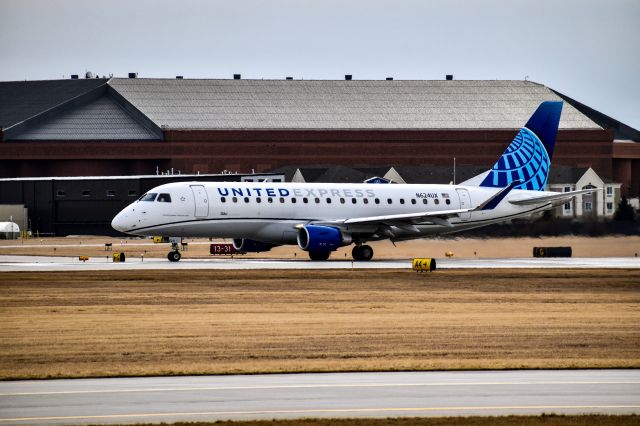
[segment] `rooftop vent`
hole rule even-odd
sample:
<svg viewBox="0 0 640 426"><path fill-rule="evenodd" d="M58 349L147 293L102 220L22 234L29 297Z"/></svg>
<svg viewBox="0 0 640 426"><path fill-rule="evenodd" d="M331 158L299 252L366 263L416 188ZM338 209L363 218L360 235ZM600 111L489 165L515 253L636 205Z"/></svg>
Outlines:
<svg viewBox="0 0 640 426"><path fill-rule="evenodd" d="M392 81L393 79L393 77L386 77L387 82L388 81Z"/></svg>
<svg viewBox="0 0 640 426"><path fill-rule="evenodd" d="M76 74L72 74L71 77L71 79L78 79L79 77L80 76Z"/></svg>
<svg viewBox="0 0 640 426"><path fill-rule="evenodd" d="M178 79L183 79L183 76L179 75L174 78Z"/></svg>
<svg viewBox="0 0 640 426"><path fill-rule="evenodd" d="M453 80L453 75L449 74L446 75L446 80L448 81Z"/></svg>
<svg viewBox="0 0 640 426"><path fill-rule="evenodd" d="M241 74L234 74L233 77L234 80L240 80L241 78Z"/></svg>
<svg viewBox="0 0 640 426"><path fill-rule="evenodd" d="M129 72L131 73L128 73L128 78L134 79L132 78L137 78L137 73L133 72L134 73Z"/></svg>
<svg viewBox="0 0 640 426"><path fill-rule="evenodd" d="M352 75L345 75L345 80L352 80Z"/></svg>
<svg viewBox="0 0 640 426"><path fill-rule="evenodd" d="M286 80L293 80L293 77L286 77Z"/></svg>

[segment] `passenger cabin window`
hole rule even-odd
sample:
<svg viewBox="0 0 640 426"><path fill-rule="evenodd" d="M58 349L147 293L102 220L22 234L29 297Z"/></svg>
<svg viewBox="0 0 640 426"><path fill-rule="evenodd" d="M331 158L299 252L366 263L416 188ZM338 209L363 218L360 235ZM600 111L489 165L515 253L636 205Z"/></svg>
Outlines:
<svg viewBox="0 0 640 426"><path fill-rule="evenodd" d="M90 191L88 190L82 190L81 195L84 197L89 197L90 195Z"/></svg>
<svg viewBox="0 0 640 426"><path fill-rule="evenodd" d="M166 193L161 193L157 198L156 202L164 202L169 203L171 202L171 198L170 194Z"/></svg>
<svg viewBox="0 0 640 426"><path fill-rule="evenodd" d="M66 192L63 190L58 190L57 192L57 196L60 197L64 197L66 196Z"/></svg>
<svg viewBox="0 0 640 426"><path fill-rule="evenodd" d="M128 192L128 196L131 197L137 196L137 191L133 190L129 190Z"/></svg>
<svg viewBox="0 0 640 426"><path fill-rule="evenodd" d="M147 193L143 195L142 195L138 201L154 201L157 195L157 193Z"/></svg>
<svg viewBox="0 0 640 426"><path fill-rule="evenodd" d="M115 190L107 190L106 192L106 196L109 197L115 197L116 193Z"/></svg>

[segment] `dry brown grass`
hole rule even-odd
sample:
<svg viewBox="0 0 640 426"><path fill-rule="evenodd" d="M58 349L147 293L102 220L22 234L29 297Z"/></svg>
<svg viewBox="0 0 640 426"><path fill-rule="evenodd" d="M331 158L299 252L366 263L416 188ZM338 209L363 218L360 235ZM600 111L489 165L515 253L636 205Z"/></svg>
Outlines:
<svg viewBox="0 0 640 426"><path fill-rule="evenodd" d="M0 378L75 377L123 375L206 374L313 371L544 368L640 367L640 270L498 270L440 271L426 275L394 270L362 271L161 271L42 273L0 273Z"/></svg>
<svg viewBox="0 0 640 426"><path fill-rule="evenodd" d="M477 239L430 239L399 242L394 246L388 241L372 242L376 259L406 259L414 257L444 257L444 253L450 251L454 253L456 258L482 258L531 257L533 246L572 246L574 257L632 257L640 252L640 236L608 237L595 238L566 236L566 237ZM78 237L74 238L46 238L14 241L0 240L0 254L58 256L71 256L110 257L112 253L104 251L104 243L108 242L113 243L113 252L123 252L129 257L139 257L142 253L147 257L165 257L169 250L169 244L154 244L148 239L117 239L106 237ZM278 247L267 253L249 253L242 257L275 258L308 258L307 253L294 246ZM182 254L187 258L209 258L209 241L205 239L188 239L189 249ZM351 246L341 248L331 255L331 259L351 259Z"/></svg>
<svg viewBox="0 0 640 426"><path fill-rule="evenodd" d="M464 426L571 426L636 426L640 424L640 416L634 415L609 416L605 415L576 415L572 416L543 415L539 416L515 416L493 417L454 417L432 418L399 418L377 419L313 419L246 421L220 421L213 423L174 423L174 426L207 426L211 425L222 426Z"/></svg>

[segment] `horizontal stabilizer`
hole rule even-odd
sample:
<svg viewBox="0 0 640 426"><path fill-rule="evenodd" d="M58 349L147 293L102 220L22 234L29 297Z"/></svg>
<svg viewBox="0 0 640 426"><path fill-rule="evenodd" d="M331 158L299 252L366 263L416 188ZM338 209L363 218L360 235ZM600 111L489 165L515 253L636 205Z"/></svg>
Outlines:
<svg viewBox="0 0 640 426"><path fill-rule="evenodd" d="M548 202L559 204L566 202L578 195L595 192L601 190L596 188L588 189L567 192L560 192L556 194L536 196L535 193L530 193L522 194L522 197L514 199L508 199L509 203L516 205L533 205Z"/></svg>

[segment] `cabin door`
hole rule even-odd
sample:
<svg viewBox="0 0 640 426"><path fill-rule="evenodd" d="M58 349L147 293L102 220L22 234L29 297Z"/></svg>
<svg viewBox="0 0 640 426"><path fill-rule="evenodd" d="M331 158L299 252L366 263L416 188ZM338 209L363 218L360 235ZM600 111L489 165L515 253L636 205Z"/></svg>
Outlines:
<svg viewBox="0 0 640 426"><path fill-rule="evenodd" d="M196 218L200 218L207 217L209 213L209 206L207 194L205 189L203 185L191 185L191 189L193 193L195 202L195 212L194 214Z"/></svg>
<svg viewBox="0 0 640 426"><path fill-rule="evenodd" d="M459 197L460 203L460 209L470 209L471 207L471 202L469 192L465 189L456 189L457 192ZM466 213L462 213L461 212L460 217L462 220L466 220L470 219L470 214L471 213L467 212Z"/></svg>

